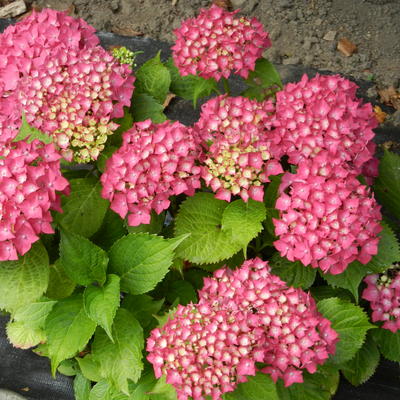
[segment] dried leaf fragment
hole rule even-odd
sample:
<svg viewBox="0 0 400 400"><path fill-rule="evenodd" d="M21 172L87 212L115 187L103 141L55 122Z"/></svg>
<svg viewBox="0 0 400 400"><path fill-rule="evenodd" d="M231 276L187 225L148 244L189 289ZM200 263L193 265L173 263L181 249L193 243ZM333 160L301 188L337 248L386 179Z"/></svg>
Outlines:
<svg viewBox="0 0 400 400"><path fill-rule="evenodd" d="M351 56L353 53L357 51L357 46L349 40L346 38L340 38L338 42L337 48L341 53L347 57Z"/></svg>
<svg viewBox="0 0 400 400"><path fill-rule="evenodd" d="M145 34L142 32L138 31L134 29L130 26L124 25L120 26L113 26L112 28L112 32L119 35L126 36L142 36Z"/></svg>
<svg viewBox="0 0 400 400"><path fill-rule="evenodd" d="M168 93L163 104L163 108L165 109L170 103L173 98L177 96L173 93Z"/></svg>
<svg viewBox="0 0 400 400"><path fill-rule="evenodd" d="M374 109L375 116L378 121L380 124L384 122L385 121L387 117L387 113L384 112L379 106L375 106Z"/></svg>
<svg viewBox="0 0 400 400"><path fill-rule="evenodd" d="M213 0L212 3L213 4L218 6L226 10L232 9L231 8L232 6L230 0Z"/></svg>
<svg viewBox="0 0 400 400"><path fill-rule="evenodd" d="M381 102L387 105L391 106L397 110L400 110L400 93L392 86L385 89L383 89L377 92L379 93Z"/></svg>

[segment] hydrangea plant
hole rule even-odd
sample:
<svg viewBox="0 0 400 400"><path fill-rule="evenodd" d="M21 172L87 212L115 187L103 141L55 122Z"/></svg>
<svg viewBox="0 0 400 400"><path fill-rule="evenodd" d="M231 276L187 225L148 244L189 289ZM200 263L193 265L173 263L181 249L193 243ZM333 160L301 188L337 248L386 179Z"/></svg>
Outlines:
<svg viewBox="0 0 400 400"><path fill-rule="evenodd" d="M381 356L400 362L400 290L398 224L392 222L400 218L400 156L387 151L375 158L374 130L378 124L371 106L356 97L357 85L339 75L308 77L283 85L275 68L261 54L272 44L260 23L213 5L177 28L171 58L163 60L159 54L137 68L132 51L125 49L103 50L90 25L53 10L36 11L1 34L0 65L0 308L11 314L6 331L12 345L49 357L53 376L57 371L73 377L76 400L206 400L290 400L305 399L328 400L337 390L340 371L354 386L363 383L374 373ZM191 127L167 119L168 94L196 103L203 98L199 118ZM235 73L242 80L243 92L231 97L228 78Z"/></svg>

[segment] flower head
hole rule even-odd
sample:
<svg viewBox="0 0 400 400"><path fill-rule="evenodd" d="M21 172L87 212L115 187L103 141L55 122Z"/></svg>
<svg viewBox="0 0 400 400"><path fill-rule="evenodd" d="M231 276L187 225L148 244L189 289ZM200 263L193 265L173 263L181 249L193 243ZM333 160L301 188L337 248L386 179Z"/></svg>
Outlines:
<svg viewBox="0 0 400 400"><path fill-rule="evenodd" d="M216 197L222 200L230 201L232 195L240 195L245 202L250 198L259 201L263 201L264 192L262 183L269 182L268 177L283 172L280 162L272 158L269 148L269 129L271 125L271 114L274 109L272 103L267 101L262 103L242 97L232 97L220 96L209 100L203 105L200 118L194 127L194 134L203 147L202 162L202 177L207 185L216 193Z"/></svg>
<svg viewBox="0 0 400 400"><path fill-rule="evenodd" d="M249 19L242 17L235 17L238 10L234 12L228 12L217 6L213 5L208 9L202 9L198 17L185 20L180 27L174 31L176 38L175 44L172 48L174 61L183 76L190 74L202 76L207 79L212 78L218 80L222 77L228 78L232 71L247 79L249 71L254 70L256 60L261 57L264 50L272 45L267 34L264 30L261 23L255 18Z"/></svg>
<svg viewBox="0 0 400 400"><path fill-rule="evenodd" d="M372 311L372 322L383 321L382 329L387 329L394 333L400 330L400 264L398 263L394 265L383 274L375 274L367 276L364 281L367 285L362 294L362 298L369 301Z"/></svg>
<svg viewBox="0 0 400 400"><path fill-rule="evenodd" d="M59 193L67 194L69 189L68 181L61 175L59 162L60 156L53 144L44 145L36 139L31 143L20 141L14 144L6 157L0 160L0 261L18 259L18 254L23 255L30 249L32 244L39 239L38 235L42 233L54 233L50 224L52 220L50 209L61 211Z"/></svg>
<svg viewBox="0 0 400 400"><path fill-rule="evenodd" d="M183 194L193 195L196 188L200 188L200 167L195 165L198 155L198 148L188 128L178 122L172 123L168 121L157 125L148 120L134 124L133 128L123 134L123 144L107 162L106 169L100 180L103 185L102 196L111 201L111 208L123 218L128 214L128 223L132 226L150 223L150 213L153 208L158 214L169 207L169 196Z"/></svg>

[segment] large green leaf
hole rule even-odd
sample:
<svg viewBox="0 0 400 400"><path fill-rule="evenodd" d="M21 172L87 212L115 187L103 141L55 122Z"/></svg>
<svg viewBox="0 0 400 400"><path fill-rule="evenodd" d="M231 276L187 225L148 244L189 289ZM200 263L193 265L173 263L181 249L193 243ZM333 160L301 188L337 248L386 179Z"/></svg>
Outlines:
<svg viewBox="0 0 400 400"><path fill-rule="evenodd" d="M400 156L392 152L385 150L384 155L379 164L379 174L374 183L374 191L379 202L392 214L397 218L400 219Z"/></svg>
<svg viewBox="0 0 400 400"><path fill-rule="evenodd" d="M48 288L47 286L46 296L52 299L56 300L68 297L72 294L76 286L76 283L68 277L62 264L59 258L54 264L50 265L50 270Z"/></svg>
<svg viewBox="0 0 400 400"><path fill-rule="evenodd" d="M41 297L47 288L49 277L49 260L47 252L45 248L40 241L33 244L32 248L26 254L15 261L6 261L0 262L0 309L4 309L8 311L12 311L20 307L35 301Z"/></svg>
<svg viewBox="0 0 400 400"><path fill-rule="evenodd" d="M185 239L187 235L174 239L165 239L158 236L141 233L137 234L128 234L117 241L110 250L110 270L121 277L121 290L133 294L142 294L151 290L163 279L172 263L174 256L174 249Z"/></svg>
<svg viewBox="0 0 400 400"><path fill-rule="evenodd" d="M294 262L289 261L286 257L281 257L278 253L275 253L269 261L269 265L270 265L272 269L272 273L278 275L282 280L286 282L288 286L299 287L306 289L310 287L313 283L315 279L316 273L316 269L312 268L308 266L307 267L302 264L298 261Z"/></svg>
<svg viewBox="0 0 400 400"><path fill-rule="evenodd" d="M262 399L275 400L279 400L276 386L272 380L268 375L263 374L259 372L254 376L249 376L247 382L238 385L234 392L225 393L223 396L223 400L258 400Z"/></svg>
<svg viewBox="0 0 400 400"><path fill-rule="evenodd" d="M93 386L90 392L89 396L89 400L112 400L113 390L106 380L101 380Z"/></svg>
<svg viewBox="0 0 400 400"><path fill-rule="evenodd" d="M138 321L139 321L143 328L147 327L151 324L152 320L155 321L155 317L151 317L159 312L165 300L154 300L151 296L144 294L140 295L130 295L124 296L124 299L122 303L122 306L131 312Z"/></svg>
<svg viewBox="0 0 400 400"><path fill-rule="evenodd" d="M379 328L372 331L372 335L380 350L383 356L388 359L392 361L400 362L400 331L393 333L386 329Z"/></svg>
<svg viewBox="0 0 400 400"><path fill-rule="evenodd" d="M111 274L107 276L107 280L103 287L100 287L92 285L87 287L84 292L84 306L88 316L105 330L111 340L113 341L111 330L112 323L120 303L120 279L117 275Z"/></svg>
<svg viewBox="0 0 400 400"><path fill-rule="evenodd" d="M80 357L76 357L76 360L82 373L87 379L91 381L98 382L102 380L102 377L100 373L100 368L98 364L93 359L93 358L92 354L87 354L86 356L82 358Z"/></svg>
<svg viewBox="0 0 400 400"><path fill-rule="evenodd" d="M373 340L371 335L369 334L364 344L361 349L357 352L353 359L347 362L342 366L341 371L346 378L352 385L356 386L360 385L369 379L374 373L379 363L380 358L380 354L376 344Z"/></svg>
<svg viewBox="0 0 400 400"><path fill-rule="evenodd" d="M164 122L167 118L163 111L164 107L153 97L147 94L141 93L136 93L136 90L132 98L131 110L135 122L151 119L153 123L160 123Z"/></svg>
<svg viewBox="0 0 400 400"><path fill-rule="evenodd" d="M216 199L213 194L200 192L188 198L182 203L175 222L175 235L192 234L177 249L177 256L195 263L200 264L214 263L228 258L247 246L248 242L262 230L262 221L265 217L265 206L261 202L251 201L245 203L241 200L237 200L231 203Z"/></svg>
<svg viewBox="0 0 400 400"><path fill-rule="evenodd" d="M137 382L140 377L143 368L142 357L142 352L144 345L143 331L138 321L127 310L120 308L117 312L112 329L113 343L102 329L97 329L92 347L93 358L100 366L100 372L103 377L107 379L119 390L129 395L128 384L128 379Z"/></svg>
<svg viewBox="0 0 400 400"><path fill-rule="evenodd" d="M107 200L103 199L100 194L101 185L99 181L92 177L87 178L70 179L71 192L69 196L62 196L62 205L63 213L57 213L55 218L60 225L70 231L81 235L88 238L94 234L99 229L101 225L109 204Z"/></svg>
<svg viewBox="0 0 400 400"><path fill-rule="evenodd" d="M150 391L150 400L177 400L177 396L176 391L172 385L167 383L166 384L166 380L165 376L162 376L161 378L156 381L156 383Z"/></svg>
<svg viewBox="0 0 400 400"><path fill-rule="evenodd" d="M53 375L55 374L57 367L61 361L72 357L78 352L84 349L96 329L96 323L91 320L86 314L84 309L82 295L76 295L66 299L60 300L53 308L46 320L45 327L45 331L47 335L48 352L51 359L52 371Z"/></svg>
<svg viewBox="0 0 400 400"><path fill-rule="evenodd" d="M22 123L17 136L13 140L13 142L24 140L30 143L34 140L37 139L43 143L48 144L53 142L53 137L48 135L33 127L29 125L27 121L24 113L22 113Z"/></svg>
<svg viewBox="0 0 400 400"><path fill-rule="evenodd" d="M28 349L46 341L46 337L45 333L42 328L38 327L34 325L32 326L21 321L9 321L6 327L6 331L8 339L13 346L17 348L24 349Z"/></svg>
<svg viewBox="0 0 400 400"><path fill-rule="evenodd" d="M332 323L331 327L339 334L339 340L336 345L336 352L331 358L335 364L340 365L353 358L357 351L362 347L368 330L375 327L368 322L368 317L362 308L344 300L337 298L328 298L317 303L318 310Z"/></svg>
<svg viewBox="0 0 400 400"><path fill-rule="evenodd" d="M74 381L73 386L75 398L75 400L89 400L89 395L91 390L91 386L90 381L86 378L80 373L78 373L75 378Z"/></svg>
<svg viewBox="0 0 400 400"><path fill-rule="evenodd" d="M75 282L81 285L87 286L93 282L104 283L106 276L106 271L108 263L108 258L107 254L104 250L97 246L89 240L77 234L62 229L61 235L60 248L60 258L62 266L69 277Z"/></svg>

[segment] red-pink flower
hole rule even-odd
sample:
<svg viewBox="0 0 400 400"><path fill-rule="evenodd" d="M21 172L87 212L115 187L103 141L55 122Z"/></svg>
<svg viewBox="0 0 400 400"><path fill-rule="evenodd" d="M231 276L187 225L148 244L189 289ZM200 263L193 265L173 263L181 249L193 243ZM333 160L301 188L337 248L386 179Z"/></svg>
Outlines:
<svg viewBox="0 0 400 400"><path fill-rule="evenodd" d="M304 75L299 83L288 83L283 90L277 93L275 125L275 150L278 156L287 154L290 162L296 165L301 159L313 157L323 150L329 151L332 155L350 163L359 173L363 164L373 157L375 146L372 140L374 136L373 128L377 127L377 121L374 115L371 104L363 104L356 96L357 85L338 75L332 76L324 76L318 75L311 79Z"/></svg>
<svg viewBox="0 0 400 400"><path fill-rule="evenodd" d="M387 329L394 333L400 330L400 266L398 263L394 265L383 274L375 274L367 276L364 281L367 285L362 294L362 298L369 301L372 311L372 321L374 322L383 321L382 329Z"/></svg>
<svg viewBox="0 0 400 400"><path fill-rule="evenodd" d="M360 184L352 170L338 158L334 158L325 150L313 159L300 161L296 174L286 174L283 178L280 190L280 196L277 200L276 207L280 212L280 219L272 219L275 226L275 233L279 238L274 244L277 250L291 261L300 260L302 263L332 274L338 274L344 271L352 261L357 260L364 264L368 263L377 252L379 238L377 234L382 230L380 223L381 218L380 207L367 187Z"/></svg>
<svg viewBox="0 0 400 400"><path fill-rule="evenodd" d="M199 152L198 147L193 138L190 129L178 122L172 123L168 121L157 125L147 120L136 124L123 134L123 144L107 162L106 169L101 177L101 181L103 185L102 196L111 201L111 208L123 218L128 214L128 224L132 226L150 223L150 213L153 208L158 215L170 206L169 196L183 194L193 195L195 190L200 187L200 168L196 164Z"/></svg>
<svg viewBox="0 0 400 400"><path fill-rule="evenodd" d="M254 70L256 60L262 56L263 51L272 45L267 34L263 29L262 25L256 18L248 19L244 17L235 17L238 10L230 13L213 4L209 9L202 9L198 17L185 20L180 27L174 31L176 38L175 44L172 48L174 61L183 76L190 74L218 80L222 77L228 78L232 71L247 79L249 71Z"/></svg>
<svg viewBox="0 0 400 400"><path fill-rule="evenodd" d="M245 202L250 198L259 201L263 201L264 193L263 183L269 182L269 176L284 172L279 162L272 158L269 148L271 117L274 108L271 102L259 102L242 97L235 97L219 96L208 101L202 107L200 118L193 128L197 140L202 143L203 151L201 159L203 165L201 174L207 186L211 187L216 194L216 198L223 200L230 201L232 195L240 195Z"/></svg>
<svg viewBox="0 0 400 400"><path fill-rule="evenodd" d="M31 143L20 141L14 144L6 157L0 159L0 261L18 259L18 254L23 255L31 248L32 243L38 240L41 233L54 233L51 224L52 220L50 208L61 212L59 193L68 193L69 188L68 181L61 175L59 162L60 156L53 144L45 145L36 140Z"/></svg>

